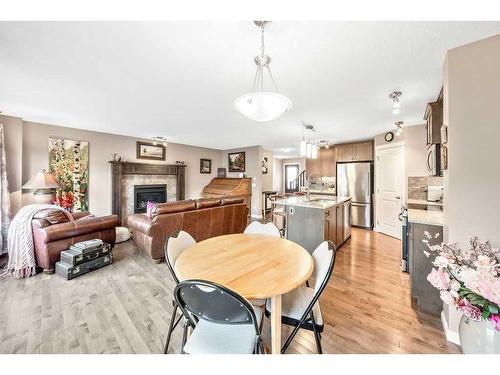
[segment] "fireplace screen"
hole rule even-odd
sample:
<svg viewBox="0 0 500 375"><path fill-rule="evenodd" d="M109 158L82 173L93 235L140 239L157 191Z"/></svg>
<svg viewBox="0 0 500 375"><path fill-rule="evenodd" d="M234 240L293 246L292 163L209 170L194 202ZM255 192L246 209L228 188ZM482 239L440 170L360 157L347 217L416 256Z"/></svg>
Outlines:
<svg viewBox="0 0 500 375"><path fill-rule="evenodd" d="M134 213L145 213L147 206L147 202L160 203L166 202L167 196L167 186L164 184L160 185L134 185Z"/></svg>

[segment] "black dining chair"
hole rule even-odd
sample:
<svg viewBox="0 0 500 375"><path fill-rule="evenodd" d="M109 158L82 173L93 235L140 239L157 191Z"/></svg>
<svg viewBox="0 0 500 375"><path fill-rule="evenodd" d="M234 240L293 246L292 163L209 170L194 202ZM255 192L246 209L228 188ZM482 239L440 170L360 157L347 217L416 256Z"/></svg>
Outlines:
<svg viewBox="0 0 500 375"><path fill-rule="evenodd" d="M185 317L181 354L256 354L263 353L263 347L258 324L258 313L246 299L230 289L216 283L202 280L187 280L179 283L174 290L174 299ZM192 329L191 336L187 337L188 328Z"/></svg>
<svg viewBox="0 0 500 375"><path fill-rule="evenodd" d="M175 272L175 263L180 254L186 249L197 243L190 234L184 231L176 231L167 238L164 248L165 258L168 268L175 283L178 284L180 280ZM164 354L168 354L169 346L172 334L182 318L182 313L177 319L177 313L178 305L176 304L174 299L172 299L173 312L172 313L164 349Z"/></svg>
<svg viewBox="0 0 500 375"><path fill-rule="evenodd" d="M314 289L307 283L282 296L282 324L293 326L294 328L281 349L281 353L285 353L293 339L301 328L312 331L313 330L318 354L322 354L321 339L321 333L323 330L324 324L319 302L319 298L326 287L329 280L333 272L336 256L336 246L330 241L323 241L316 249L312 255L314 262L314 271L313 275L315 280ZM269 301L267 301L265 313L267 317L271 316L271 307Z"/></svg>

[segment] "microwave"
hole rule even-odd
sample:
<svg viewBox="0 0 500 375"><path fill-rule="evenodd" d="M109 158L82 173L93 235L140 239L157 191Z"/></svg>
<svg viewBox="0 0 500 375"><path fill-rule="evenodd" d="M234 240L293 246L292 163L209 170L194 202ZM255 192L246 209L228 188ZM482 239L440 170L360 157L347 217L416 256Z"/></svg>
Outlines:
<svg viewBox="0 0 500 375"><path fill-rule="evenodd" d="M433 144L428 148L427 159L427 168L430 175L435 176L441 176L441 165L440 144Z"/></svg>

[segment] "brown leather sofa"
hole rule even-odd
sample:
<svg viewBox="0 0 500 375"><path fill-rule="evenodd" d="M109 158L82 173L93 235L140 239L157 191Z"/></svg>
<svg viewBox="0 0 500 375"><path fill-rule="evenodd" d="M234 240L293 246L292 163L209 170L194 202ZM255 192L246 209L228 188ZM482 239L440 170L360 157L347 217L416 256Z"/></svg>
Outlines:
<svg viewBox="0 0 500 375"><path fill-rule="evenodd" d="M56 210L49 209L37 213L32 221L34 244L37 267L42 268L45 273L52 273L56 262L59 261L61 251L68 249L71 245L77 242L98 238L109 244L113 247L115 243L116 233L115 227L119 225L118 216L112 215L101 217L92 217L89 212L78 212L71 214Z"/></svg>
<svg viewBox="0 0 500 375"><path fill-rule="evenodd" d="M197 241L221 235L243 232L247 224L248 207L244 202L243 198L228 198L211 198L196 200L187 200L163 203L156 206L150 214L133 214L128 217L127 223L132 233L132 237L135 244L140 250L146 253L156 262L160 262L164 257L164 246L166 238L175 231L182 230L186 231Z"/></svg>

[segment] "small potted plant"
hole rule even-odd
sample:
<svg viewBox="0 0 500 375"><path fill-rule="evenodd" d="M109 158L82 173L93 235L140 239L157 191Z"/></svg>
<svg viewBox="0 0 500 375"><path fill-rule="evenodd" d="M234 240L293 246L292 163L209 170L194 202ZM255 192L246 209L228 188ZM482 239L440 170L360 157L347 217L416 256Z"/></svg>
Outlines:
<svg viewBox="0 0 500 375"><path fill-rule="evenodd" d="M439 290L441 299L447 304L456 308L463 313L459 328L459 334L463 353L500 353L500 250L491 247L489 242L482 242L476 237L471 237L469 249L460 249L454 244L430 244L438 238L426 232L427 239L422 240L427 244L430 251L437 254L433 263L434 267L426 279Z"/></svg>

